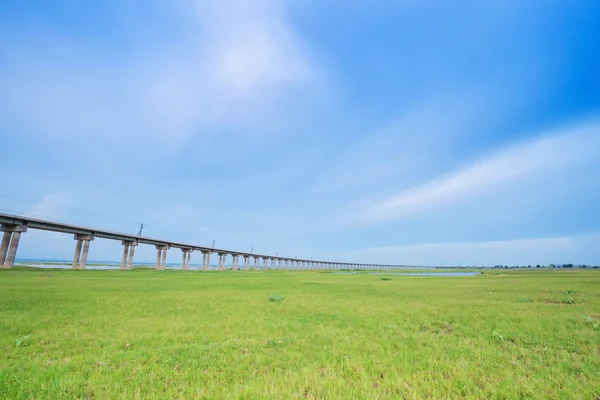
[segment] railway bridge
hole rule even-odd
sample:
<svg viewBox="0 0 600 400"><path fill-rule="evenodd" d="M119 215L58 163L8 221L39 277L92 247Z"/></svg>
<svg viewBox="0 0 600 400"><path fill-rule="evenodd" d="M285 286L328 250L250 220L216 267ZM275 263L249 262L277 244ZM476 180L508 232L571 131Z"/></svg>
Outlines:
<svg viewBox="0 0 600 400"><path fill-rule="evenodd" d="M179 249L182 253L181 269L187 271L190 267L192 252L198 252L202 254L201 270L208 270L212 254L218 255L217 269L221 271L225 270L229 257L231 269L236 270L241 269L248 270L252 268L256 270L265 269L299 269L303 270L342 269L427 268L450 268L446 267L376 264L329 261L317 261L308 259L264 254L257 254L234 250L214 248L140 236L83 226L68 224L49 220L10 214L0 213L0 229L3 233L2 241L0 247L0 268L13 268L20 240L23 234L32 229L73 234L76 241L72 269L85 269L90 245L97 238L121 241L123 248L122 260L120 269L127 270L132 268L135 250L138 245L154 245L157 251L156 264L156 270L165 270L167 252L171 249ZM240 257L243 263L240 267Z"/></svg>

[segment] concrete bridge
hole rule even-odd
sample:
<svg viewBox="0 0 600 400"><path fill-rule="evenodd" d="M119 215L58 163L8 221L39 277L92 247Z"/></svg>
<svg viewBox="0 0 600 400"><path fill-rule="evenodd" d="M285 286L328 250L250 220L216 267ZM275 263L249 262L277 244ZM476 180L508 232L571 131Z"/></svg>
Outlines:
<svg viewBox="0 0 600 400"><path fill-rule="evenodd" d="M218 270L225 270L227 258L231 259L232 270L245 269L312 269L316 270L349 268L358 269L411 268L423 269L444 268L452 267L444 267L355 263L328 261L318 261L300 258L294 258L250 253L224 249L212 248L145 237L93 228L10 214L0 213L0 231L4 232L0 248L0 267L12 269L22 234L32 229L73 234L76 241L72 269L85 269L90 245L95 238L103 238L122 242L123 248L121 270L127 270L132 268L136 246L142 244L155 246L157 250L156 269L161 271L165 269L167 250L174 248L180 249L182 253L181 269L186 270L190 269L191 255L195 250L202 254L202 270L208 270L212 253L218 255ZM240 257L244 261L240 268Z"/></svg>

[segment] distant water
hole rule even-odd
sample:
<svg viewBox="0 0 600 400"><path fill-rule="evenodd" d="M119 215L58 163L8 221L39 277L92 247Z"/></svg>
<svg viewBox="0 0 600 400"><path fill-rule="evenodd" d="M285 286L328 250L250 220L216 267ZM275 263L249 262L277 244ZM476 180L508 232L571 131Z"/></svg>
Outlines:
<svg viewBox="0 0 600 400"><path fill-rule="evenodd" d="M423 272L401 273L396 273L376 272L372 272L372 274L394 275L407 276L473 276L480 275L482 272Z"/></svg>
<svg viewBox="0 0 600 400"><path fill-rule="evenodd" d="M72 269L72 260L40 259L17 259L14 266L26 266L45 269ZM96 270L106 270L119 269L121 265L121 262L90 260L86 264L85 269ZM147 262L134 262L132 267L144 267L155 268L155 263ZM164 266L168 269L181 269L181 263L168 263ZM190 264L190 270L201 270L201 264ZM209 266L207 270L217 270L218 266ZM225 268L231 268L231 266L225 266Z"/></svg>

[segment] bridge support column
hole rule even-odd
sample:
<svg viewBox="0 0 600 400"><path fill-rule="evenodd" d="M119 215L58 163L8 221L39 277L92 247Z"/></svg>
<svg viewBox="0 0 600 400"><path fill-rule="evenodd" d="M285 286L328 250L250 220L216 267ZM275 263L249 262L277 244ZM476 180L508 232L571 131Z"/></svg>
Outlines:
<svg viewBox="0 0 600 400"><path fill-rule="evenodd" d="M4 232L3 238L0 247L0 268L12 268L15 260L19 242L20 241L21 233L27 232L27 225L7 224L1 224L0 231Z"/></svg>
<svg viewBox="0 0 600 400"><path fill-rule="evenodd" d="M122 241L123 249L122 261L120 269L122 270L126 270L128 265L127 261L129 253L129 250L131 242L127 241Z"/></svg>
<svg viewBox="0 0 600 400"><path fill-rule="evenodd" d="M84 270L86 264L89 251L90 241L95 239L93 234L75 234L73 239L78 241L77 242L73 262L72 269L79 269Z"/></svg>
<svg viewBox="0 0 600 400"><path fill-rule="evenodd" d="M135 241L121 241L124 248L123 252L122 263L120 269L123 270L128 270L132 268L133 259L134 255L135 247L138 243Z"/></svg>
<svg viewBox="0 0 600 400"><path fill-rule="evenodd" d="M161 270L164 270L166 265L167 252L169 248L168 244L167 246L164 247L162 255Z"/></svg>
<svg viewBox="0 0 600 400"><path fill-rule="evenodd" d="M156 270L160 270L162 255L163 247L158 245L156 245L157 252L156 265Z"/></svg>
<svg viewBox="0 0 600 400"><path fill-rule="evenodd" d="M168 245L156 245L157 252L156 269L157 270L164 270L166 265L166 261L167 251L169 247Z"/></svg>
<svg viewBox="0 0 600 400"><path fill-rule="evenodd" d="M208 269L210 262L210 258L211 252L209 251L204 251L203 249L202 253L203 255L202 266L202 270L206 271Z"/></svg>
<svg viewBox="0 0 600 400"><path fill-rule="evenodd" d="M132 268L133 261L135 252L135 247L137 246L137 242L130 242L129 253L126 269L131 270Z"/></svg>
<svg viewBox="0 0 600 400"><path fill-rule="evenodd" d="M218 269L220 271L224 271L225 269L226 253L217 253L219 254Z"/></svg>
<svg viewBox="0 0 600 400"><path fill-rule="evenodd" d="M193 249L182 249L182 262L181 269L184 270L189 270L190 266L191 254L193 251Z"/></svg>
<svg viewBox="0 0 600 400"><path fill-rule="evenodd" d="M238 264L239 262L239 255L235 254L232 254L232 270L237 271L239 268Z"/></svg>
<svg viewBox="0 0 600 400"><path fill-rule="evenodd" d="M244 270L249 270L249 261L250 257L246 255L244 257L243 255L244 261Z"/></svg>
<svg viewBox="0 0 600 400"><path fill-rule="evenodd" d="M268 258L264 257L263 260L263 269L268 270Z"/></svg>
<svg viewBox="0 0 600 400"><path fill-rule="evenodd" d="M256 257L255 255L254 260L254 270L259 270L260 268L260 257Z"/></svg>
<svg viewBox="0 0 600 400"><path fill-rule="evenodd" d="M278 259L278 269L280 269L280 271L283 267L282 265L283 261L282 259Z"/></svg>

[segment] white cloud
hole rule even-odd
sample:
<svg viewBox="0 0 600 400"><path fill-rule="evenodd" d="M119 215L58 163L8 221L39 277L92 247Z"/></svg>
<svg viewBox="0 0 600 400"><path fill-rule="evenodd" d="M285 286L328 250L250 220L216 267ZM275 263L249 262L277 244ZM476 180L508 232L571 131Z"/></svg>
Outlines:
<svg viewBox="0 0 600 400"><path fill-rule="evenodd" d="M74 203L72 197L62 193L50 193L43 196L39 202L29 207L27 214L41 218L60 219L64 218L73 205Z"/></svg>
<svg viewBox="0 0 600 400"><path fill-rule="evenodd" d="M313 77L314 71L301 42L287 20L282 2L273 0L212 0L197 2L198 14L207 36L210 67L221 85L233 96L243 96L258 88L262 88L281 83L302 81Z"/></svg>
<svg viewBox="0 0 600 400"><path fill-rule="evenodd" d="M365 223L382 222L405 218L420 213L435 211L456 204L476 200L482 195L533 178L549 175L571 167L588 163L595 160L597 150L600 146L600 123L589 123L574 127L558 133L548 134L534 141L519 144L502 150L469 166L442 177L379 199L369 204L363 205L359 213L358 222Z"/></svg>
<svg viewBox="0 0 600 400"><path fill-rule="evenodd" d="M107 49L87 45L84 37L74 37L47 21L35 20L25 31L0 31L2 62L0 71L0 118L38 136L45 135L54 142L61 138L82 137L111 138L120 143L163 148L176 147L193 135L211 135L225 130L206 129L214 126L245 123L244 133L266 130L250 128L267 120L272 125L283 98L296 102L299 89L304 90L307 82L318 76L307 47L289 22L283 2L246 0L206 1L192 0L176 4L166 3L160 18L147 20L145 30L133 22L123 27L125 40L122 45ZM155 34L164 30L165 34L148 49L148 33ZM141 16L125 15L119 21L136 21ZM142 12L124 5L123 14Z"/></svg>
<svg viewBox="0 0 600 400"><path fill-rule="evenodd" d="M510 240L475 242L445 243L434 243L368 248L350 251L339 254L339 258L348 258L360 261L378 260L383 263L388 263L408 265L441 265L448 266L459 265L463 266L474 265L492 266L497 265L541 265L569 263L597 264L600 259L600 248L596 245L600 239L600 234L579 236L547 238L534 238Z"/></svg>

